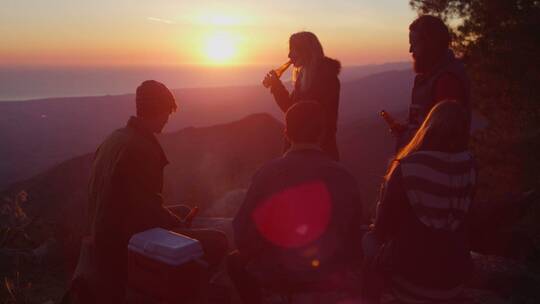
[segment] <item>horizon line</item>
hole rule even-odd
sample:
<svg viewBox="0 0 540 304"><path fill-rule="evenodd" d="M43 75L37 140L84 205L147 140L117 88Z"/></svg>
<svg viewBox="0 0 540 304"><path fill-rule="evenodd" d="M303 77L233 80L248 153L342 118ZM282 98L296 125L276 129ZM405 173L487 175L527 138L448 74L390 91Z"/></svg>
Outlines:
<svg viewBox="0 0 540 304"><path fill-rule="evenodd" d="M259 67L270 67L279 65L279 63L274 62L272 63L249 63L227 64L188 63L166 64L161 63L151 64L97 64L93 65L89 64L83 64L79 65L75 64L61 64L35 63L26 63L22 64L14 63L0 63L0 68L44 68L73 69L98 68L123 68L127 69L134 68L175 68L186 67L209 68L221 69L232 68ZM399 64L412 63L412 60L393 60L389 61L368 63L361 63L343 64L342 67L354 67L377 66L392 64Z"/></svg>

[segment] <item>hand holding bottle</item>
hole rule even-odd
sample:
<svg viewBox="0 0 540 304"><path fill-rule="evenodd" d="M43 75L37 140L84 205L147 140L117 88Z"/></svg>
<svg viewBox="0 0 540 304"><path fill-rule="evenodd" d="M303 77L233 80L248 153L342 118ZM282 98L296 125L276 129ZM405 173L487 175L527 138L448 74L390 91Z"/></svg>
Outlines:
<svg viewBox="0 0 540 304"><path fill-rule="evenodd" d="M270 70L266 75L262 83L263 83L264 87L269 88L270 88L277 84L280 80L275 71L276 70Z"/></svg>
<svg viewBox="0 0 540 304"><path fill-rule="evenodd" d="M389 127L391 134L395 136L401 136L402 133L407 129L405 125L398 123L389 113L384 110L382 110L379 114L385 121Z"/></svg>
<svg viewBox="0 0 540 304"><path fill-rule="evenodd" d="M278 68L270 71L271 72L268 72L263 81L263 85L267 88L271 87L279 83L280 82L280 78L284 73L290 66L293 63L290 61L288 61L282 65Z"/></svg>
<svg viewBox="0 0 540 304"><path fill-rule="evenodd" d="M192 222L195 217L198 213L199 212L199 208L200 207L196 206L195 207L194 206L186 217L185 216L184 222L185 222L187 227L190 228L191 228Z"/></svg>

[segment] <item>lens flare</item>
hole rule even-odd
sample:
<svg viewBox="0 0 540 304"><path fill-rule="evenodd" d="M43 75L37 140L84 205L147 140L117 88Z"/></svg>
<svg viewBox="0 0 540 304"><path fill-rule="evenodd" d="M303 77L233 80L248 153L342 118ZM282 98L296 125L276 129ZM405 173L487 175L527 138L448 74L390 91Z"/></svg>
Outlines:
<svg viewBox="0 0 540 304"><path fill-rule="evenodd" d="M332 201L331 196L324 182L318 181L314 181L289 188L273 195L261 203L257 209L253 212L252 216L257 228L261 235L274 244L281 247L290 248L296 248L307 245L318 239L325 233L331 217L332 207Z"/></svg>

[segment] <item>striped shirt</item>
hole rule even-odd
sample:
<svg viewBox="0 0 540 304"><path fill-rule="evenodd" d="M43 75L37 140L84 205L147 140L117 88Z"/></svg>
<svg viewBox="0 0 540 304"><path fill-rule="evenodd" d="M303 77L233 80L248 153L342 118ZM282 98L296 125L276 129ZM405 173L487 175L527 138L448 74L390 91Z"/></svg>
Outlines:
<svg viewBox="0 0 540 304"><path fill-rule="evenodd" d="M462 224L471 204L476 174L473 159L469 152L449 153L430 151L420 151L412 154L401 161L401 166L403 181L407 197L418 219L425 225L430 228L454 231Z"/></svg>

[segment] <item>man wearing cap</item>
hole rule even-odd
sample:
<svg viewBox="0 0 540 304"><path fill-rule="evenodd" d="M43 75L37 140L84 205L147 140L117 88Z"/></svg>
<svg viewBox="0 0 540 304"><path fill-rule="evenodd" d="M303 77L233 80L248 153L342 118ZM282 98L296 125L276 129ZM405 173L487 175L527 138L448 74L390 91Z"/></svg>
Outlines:
<svg viewBox="0 0 540 304"><path fill-rule="evenodd" d="M92 244L99 284L95 293L101 298L97 302L117 303L122 302L125 296L125 286L127 278L127 250L129 239L133 234L157 227L166 229L185 228L185 222L163 206L162 190L163 182L163 170L168 161L162 148L155 136L162 131L171 113L177 109L175 98L165 85L153 80L143 82L136 90L136 116L129 118L126 127L114 131L99 147L96 153L91 172L89 187L89 233ZM206 257L211 266L219 263L227 249L227 240L224 234L211 230L200 230L188 235L200 240Z"/></svg>

